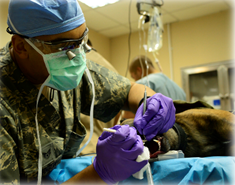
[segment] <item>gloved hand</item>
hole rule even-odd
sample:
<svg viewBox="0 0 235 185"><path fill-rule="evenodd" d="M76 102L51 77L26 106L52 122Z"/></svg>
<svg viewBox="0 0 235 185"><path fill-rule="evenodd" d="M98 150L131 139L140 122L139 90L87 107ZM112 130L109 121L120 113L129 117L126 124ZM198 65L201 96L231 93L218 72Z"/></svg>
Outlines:
<svg viewBox="0 0 235 185"><path fill-rule="evenodd" d="M135 162L138 155L142 154L144 146L140 136L137 135L136 129L127 125L117 125L112 128L118 131L114 132L116 133L105 132L99 137L98 142L96 147L97 155L94 160L93 165L95 169L98 174L105 182L109 184L113 184L117 182L125 179L129 177L133 174L137 172L141 169L147 164L147 160L140 162Z"/></svg>
<svg viewBox="0 0 235 185"><path fill-rule="evenodd" d="M143 114L143 103L141 104L136 113L133 124L141 135L144 135L148 141L149 141L158 134L164 133L166 132L174 125L175 121L175 108L172 99L169 98L159 93L157 93L147 99L146 104L146 111L144 115Z"/></svg>

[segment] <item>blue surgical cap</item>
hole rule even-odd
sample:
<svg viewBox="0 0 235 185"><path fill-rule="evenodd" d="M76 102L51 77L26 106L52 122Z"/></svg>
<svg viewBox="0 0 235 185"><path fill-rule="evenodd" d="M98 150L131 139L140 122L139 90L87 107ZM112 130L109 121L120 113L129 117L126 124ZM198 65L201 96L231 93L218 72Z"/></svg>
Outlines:
<svg viewBox="0 0 235 185"><path fill-rule="evenodd" d="M12 33L21 35L29 37L34 37L44 35L52 35L62 33L74 29L78 27L85 22L85 19L82 11L77 1L78 0L10 0L8 12L8 16L7 23Z"/></svg>

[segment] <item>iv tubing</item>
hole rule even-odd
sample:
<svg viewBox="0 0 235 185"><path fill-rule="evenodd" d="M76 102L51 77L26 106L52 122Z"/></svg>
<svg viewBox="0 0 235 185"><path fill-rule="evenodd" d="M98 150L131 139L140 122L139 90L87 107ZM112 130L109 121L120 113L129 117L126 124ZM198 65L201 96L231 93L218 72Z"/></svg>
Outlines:
<svg viewBox="0 0 235 185"><path fill-rule="evenodd" d="M141 49L141 36L140 27L143 33L143 47L145 46L144 45L146 38L146 34L144 29L144 25L145 21L144 18L145 18L142 14L139 19L138 25L139 31L139 42L140 40L139 44L140 42L139 47L139 55L140 57ZM150 87L149 82L148 75L148 71L149 67L147 61L147 54L148 48L143 48L146 50L145 51L145 60L146 70L147 86ZM141 78L143 78L144 72L143 72L144 70L143 65L140 59L139 60L141 67L142 71Z"/></svg>
<svg viewBox="0 0 235 185"><path fill-rule="evenodd" d="M152 176L150 164L148 162L147 166L146 173L148 184L149 185L154 185L153 181L153 177Z"/></svg>
<svg viewBox="0 0 235 185"><path fill-rule="evenodd" d="M94 110L95 94L95 90L94 83L92 79L91 75L88 69L86 68L85 70L87 74L89 80L92 86L92 93L93 93L92 97L92 101L90 109L90 133L89 137L87 141L83 146L83 147L78 150L76 154L77 157L81 152L88 144L91 140L94 130L93 125L94 127L93 120Z"/></svg>
<svg viewBox="0 0 235 185"><path fill-rule="evenodd" d="M140 26L141 28L144 24L144 18L143 20L144 16L142 14L139 19L138 27L139 29L138 28L139 32L139 55L140 57L141 51L141 46L142 42L141 35L141 31ZM141 66L142 72L141 77L142 79L144 74L143 71L144 70L143 65L139 57L139 60Z"/></svg>
<svg viewBox="0 0 235 185"><path fill-rule="evenodd" d="M161 65L158 59L157 58L156 54L153 52L153 55L156 63L161 73L162 72L163 72Z"/></svg>
<svg viewBox="0 0 235 185"><path fill-rule="evenodd" d="M174 77L173 73L173 69L172 54L172 49L171 42L170 29L170 25L168 22L167 26L168 38L168 49L169 53L170 67L171 76L171 80L173 80L173 75Z"/></svg>

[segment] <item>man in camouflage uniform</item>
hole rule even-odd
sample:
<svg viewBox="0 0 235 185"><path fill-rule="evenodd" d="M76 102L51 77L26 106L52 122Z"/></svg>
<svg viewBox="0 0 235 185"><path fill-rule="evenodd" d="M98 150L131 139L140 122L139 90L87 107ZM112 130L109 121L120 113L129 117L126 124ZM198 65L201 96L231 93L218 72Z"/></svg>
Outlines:
<svg viewBox="0 0 235 185"><path fill-rule="evenodd" d="M25 37L35 37L38 39L46 41L69 39L78 39L83 35L86 25L84 21L82 12L76 0L67 1L63 0L52 1L48 0L41 1L33 0L11 0L9 7L8 25L10 28L8 31L13 34L12 39L5 47L0 50L0 70L1 75L0 106L0 140L1 144L0 159L1 163L0 172L0 177L1 183L10 183L17 184L27 182L34 182L37 178L38 174L39 146L39 141L41 142L42 152L42 175L43 177L50 173L55 166L60 163L61 159L71 158L75 157L80 145L86 134L86 130L79 120L80 112L89 116L92 97L92 88L85 71L79 84L76 88L70 90L64 91L48 87L44 88L38 104L38 110L36 111L37 98L41 84L43 84L49 75L42 56L26 42ZM90 61L87 61L86 66L89 70L94 83L95 89L94 118L106 122L113 118L121 109L130 110L134 112L138 109L138 105L143 96L144 86L135 84L131 84L129 80L101 66ZM74 181L78 182L108 182L105 177L101 176L98 172L98 168L91 165L75 176ZM168 117L160 127L168 130L174 123L174 119L167 125ZM130 175L144 167L140 165L130 172ZM155 95L155 92L148 88L146 93L150 96ZM132 139L135 145L138 139L135 134ZM36 112L39 129L37 130L35 120ZM134 168L127 165L122 171L126 173L125 169ZM138 151L144 151L140 142ZM173 102L169 101L170 108L173 106ZM40 133L40 141L37 135L37 131ZM151 116L157 115L158 109ZM167 115L174 115L174 107L172 113ZM121 144L116 147L122 147ZM55 27L51 26L55 23Z"/></svg>

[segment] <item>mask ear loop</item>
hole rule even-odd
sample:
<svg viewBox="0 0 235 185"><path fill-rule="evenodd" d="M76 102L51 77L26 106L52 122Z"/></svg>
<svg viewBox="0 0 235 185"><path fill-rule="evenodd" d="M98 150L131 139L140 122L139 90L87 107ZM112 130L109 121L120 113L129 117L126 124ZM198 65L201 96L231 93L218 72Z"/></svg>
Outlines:
<svg viewBox="0 0 235 185"><path fill-rule="evenodd" d="M37 184L39 185L41 184L42 174L42 151L40 138L39 129L37 114L38 110L38 104L40 97L41 94L44 87L43 84L40 88L39 93L37 97L36 110L35 119L36 125L36 129L38 141L39 154L38 163L38 179Z"/></svg>
<svg viewBox="0 0 235 185"><path fill-rule="evenodd" d="M161 73L162 72L163 74L163 71L160 63L158 59L157 58L156 53L153 52L153 55L156 63Z"/></svg>
<svg viewBox="0 0 235 185"><path fill-rule="evenodd" d="M77 157L86 146L87 146L91 139L93 134L93 121L94 109L95 93L94 83L92 79L91 75L88 69L86 68L85 70L88 76L88 78L92 86L92 101L90 109L90 133L89 138L82 148L81 148L77 151L76 155Z"/></svg>
<svg viewBox="0 0 235 185"><path fill-rule="evenodd" d="M38 179L37 184L40 185L41 185L42 175L42 159L43 161L42 154L42 150L40 136L39 128L38 119L38 105L40 97L42 93L43 88L45 87L45 83L50 79L48 77L46 80L41 86L39 90L38 97L37 95L36 108L35 120L36 126L36 130L38 142L39 157L38 158Z"/></svg>
<svg viewBox="0 0 235 185"><path fill-rule="evenodd" d="M42 93L43 88L44 88L46 83L50 80L50 74L47 79L45 81L41 86L39 90L38 97L37 95L36 108L35 120L36 126L36 130L38 142L39 157L38 158L38 179L37 184L40 185L41 185L42 175L42 159L43 161L42 154L42 150L40 136L38 120L38 105L40 97ZM32 47L40 54L43 56L44 56L42 52L28 39L25 39L28 44Z"/></svg>

